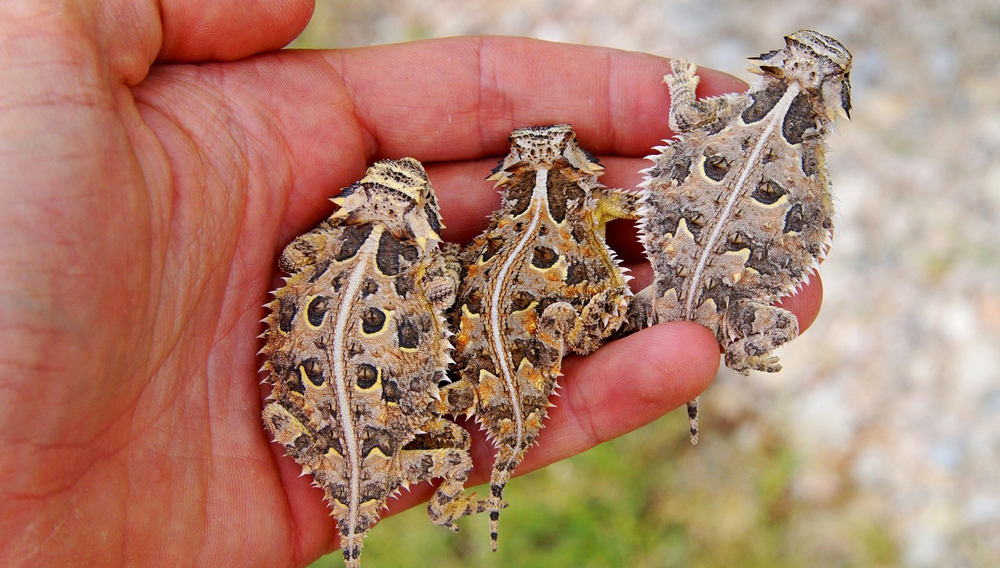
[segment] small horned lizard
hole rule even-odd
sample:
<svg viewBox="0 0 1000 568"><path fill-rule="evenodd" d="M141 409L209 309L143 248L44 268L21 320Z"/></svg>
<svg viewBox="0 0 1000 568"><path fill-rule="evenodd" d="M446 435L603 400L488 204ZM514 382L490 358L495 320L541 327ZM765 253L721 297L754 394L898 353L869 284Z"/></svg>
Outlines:
<svg viewBox="0 0 1000 568"><path fill-rule="evenodd" d="M696 67L681 58L672 60L673 74L665 77L671 97L670 126L679 136L657 151L642 187L640 227L644 246L655 273L654 285L637 295L632 311L647 324L677 320L693 320L711 329L724 349L726 365L744 374L750 369L772 372L781 369L771 351L798 335L798 322L793 313L770 304L793 291L806 281L830 247L833 207L825 161L825 137L834 127L835 114L849 114L851 54L835 39L804 29L785 38L785 47L749 60L759 66L760 81L743 94L733 94L701 100L695 99ZM688 405L693 443L697 441L697 398Z"/></svg>
<svg viewBox="0 0 1000 568"><path fill-rule="evenodd" d="M603 187L596 180L603 169L591 155L579 147L569 124L517 129L510 136L511 150L490 176L502 191L502 208L493 215L489 228L462 252L463 277L452 318L455 326L455 375L476 390L477 419L498 448L491 478L489 502L492 549L496 550L497 527L503 489L541 429L566 349L583 354L593 351L624 321L629 293L626 277L604 239L605 224L611 219L636 215L637 195Z"/></svg>
<svg viewBox="0 0 1000 568"><path fill-rule="evenodd" d="M324 492L339 527L346 566L358 566L362 540L389 498L402 486L436 477L445 477L427 509L432 521L456 530L452 520L485 509L462 492L471 467L469 432L442 417L446 413L460 414L472 408L449 408L441 401L437 384L445 379L450 347L443 311L453 304L459 269L457 261L436 253L441 228L437 204L422 165L412 158L377 162L363 178L332 200L341 207L331 217L287 246L278 262L281 269L291 275L270 304L264 351L273 388L262 415L267 429Z"/></svg>

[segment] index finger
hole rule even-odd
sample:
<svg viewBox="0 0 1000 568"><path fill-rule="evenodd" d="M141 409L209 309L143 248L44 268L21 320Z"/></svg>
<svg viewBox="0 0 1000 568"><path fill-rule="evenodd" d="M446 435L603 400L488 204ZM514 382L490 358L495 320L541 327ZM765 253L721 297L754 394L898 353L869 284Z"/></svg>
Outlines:
<svg viewBox="0 0 1000 568"><path fill-rule="evenodd" d="M651 146L671 134L668 123L669 99L661 78L670 72L669 60L651 55L607 48L552 43L528 38L484 36L443 39L333 52L325 56L342 77L355 109L355 116L377 145L378 153L392 158L406 153L427 161L463 160L504 152L509 131L522 126L561 123L571 123L586 148L595 153L641 157L649 153ZM731 76L704 69L698 94L708 96L744 89L745 85Z"/></svg>

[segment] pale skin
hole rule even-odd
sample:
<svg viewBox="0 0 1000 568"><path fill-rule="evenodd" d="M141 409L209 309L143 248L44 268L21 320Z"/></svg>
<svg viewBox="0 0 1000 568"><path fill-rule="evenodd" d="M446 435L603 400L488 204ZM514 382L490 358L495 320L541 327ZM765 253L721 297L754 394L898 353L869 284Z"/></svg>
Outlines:
<svg viewBox="0 0 1000 568"><path fill-rule="evenodd" d="M278 284L275 257L284 245L333 210L326 198L353 182L378 158L412 156L425 162L446 222L445 239L464 242L480 231L499 200L485 177L505 149L512 128L562 122L573 124L582 145L601 157L609 186L635 187L650 147L668 135L666 89L659 83L670 62L649 55L520 39L469 37L345 51L269 53L293 39L310 18L311 2L304 0L110 0L105 2L18 0L0 3L0 479L0 566L303 566L339 544L320 492L265 434L261 423L260 340L267 292ZM708 331L692 323L658 325L607 345L587 358L567 358L559 405L518 473L531 471L648 423L703 391L719 367L719 348ZM628 229L612 225L612 243L635 270L637 288L652 279ZM819 310L821 287L814 284L785 303L806 328ZM705 69L699 96L742 89L738 80ZM472 484L488 480L492 448L476 433ZM393 513L425 501L432 488L426 483L390 505Z"/></svg>

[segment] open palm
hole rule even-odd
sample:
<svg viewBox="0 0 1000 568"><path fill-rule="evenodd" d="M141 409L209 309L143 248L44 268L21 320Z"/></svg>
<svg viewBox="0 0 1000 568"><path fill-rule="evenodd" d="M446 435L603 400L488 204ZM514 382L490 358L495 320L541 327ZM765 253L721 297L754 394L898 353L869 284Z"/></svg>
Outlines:
<svg viewBox="0 0 1000 568"><path fill-rule="evenodd" d="M75 2L22 1L0 6L0 427L0 565L301 566L338 545L320 493L265 435L260 419L259 333L268 291L278 284L274 260L283 245L332 211L327 198L357 179L374 159L412 156L424 161L441 203L448 240L466 241L482 228L499 199L485 178L515 126L567 122L608 167L607 186L634 186L648 148L668 135L666 91L659 83L669 63L648 55L508 38L461 38L346 51L265 53L293 39L309 17L310 1L210 0ZM720 358L711 333L691 323L656 326L606 346L588 358L566 360L563 395L538 446L518 471L526 472L638 427L697 394L713 376ZM806 327L818 311L820 291L816 283L787 305ZM474 440L475 483L486 480L492 449L480 436ZM700 95L740 89L737 80L705 71ZM639 285L651 279L634 244L624 244L622 254L633 262ZM393 511L412 506L429 494L429 485L392 504Z"/></svg>

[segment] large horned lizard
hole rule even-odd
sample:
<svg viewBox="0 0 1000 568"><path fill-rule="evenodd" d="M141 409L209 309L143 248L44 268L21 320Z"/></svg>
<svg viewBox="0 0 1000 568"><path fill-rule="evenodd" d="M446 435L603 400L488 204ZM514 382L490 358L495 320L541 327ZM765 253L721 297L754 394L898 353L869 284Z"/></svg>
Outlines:
<svg viewBox="0 0 1000 568"><path fill-rule="evenodd" d="M437 390L450 361L444 310L453 304L459 265L437 253L440 225L438 208L423 167L414 159L377 162L363 178L332 200L341 207L326 221L293 241L283 252L278 265L291 276L270 305L264 350L273 389L262 415L268 430L324 492L339 527L346 566L357 567L363 540L390 496L402 486L435 477L445 477L427 509L433 522L456 530L454 519L484 509L462 492L471 467L468 432L443 417L444 412L461 413L472 409L445 407Z"/></svg>
<svg viewBox="0 0 1000 568"><path fill-rule="evenodd" d="M605 223L611 219L635 214L636 195L602 187L596 180L603 169L592 156L578 146L570 125L516 129L510 136L511 150L490 176L502 191L502 206L486 231L462 252L463 277L455 307L455 374L476 390L478 420L498 448L491 478L491 493L488 500L491 522L491 547L496 550L497 527L503 489L541 429L566 349L583 354L591 352L622 323L629 293L627 279L604 240Z"/></svg>
<svg viewBox="0 0 1000 568"><path fill-rule="evenodd" d="M745 93L695 100L696 67L682 59L672 60L673 74L665 77L671 97L670 126L679 136L659 150L643 184L640 227L644 246L655 272L655 283L637 296L635 312L649 324L675 320L694 320L713 331L724 350L726 365L745 374L750 369L772 372L781 369L771 351L798 335L798 322L793 313L770 304L803 284L830 247L833 206L826 169L824 137L833 129L835 114L849 115L851 55L838 41L813 31L802 30L785 38L786 46L751 59L762 78ZM697 400L689 402L692 440L697 441Z"/></svg>

